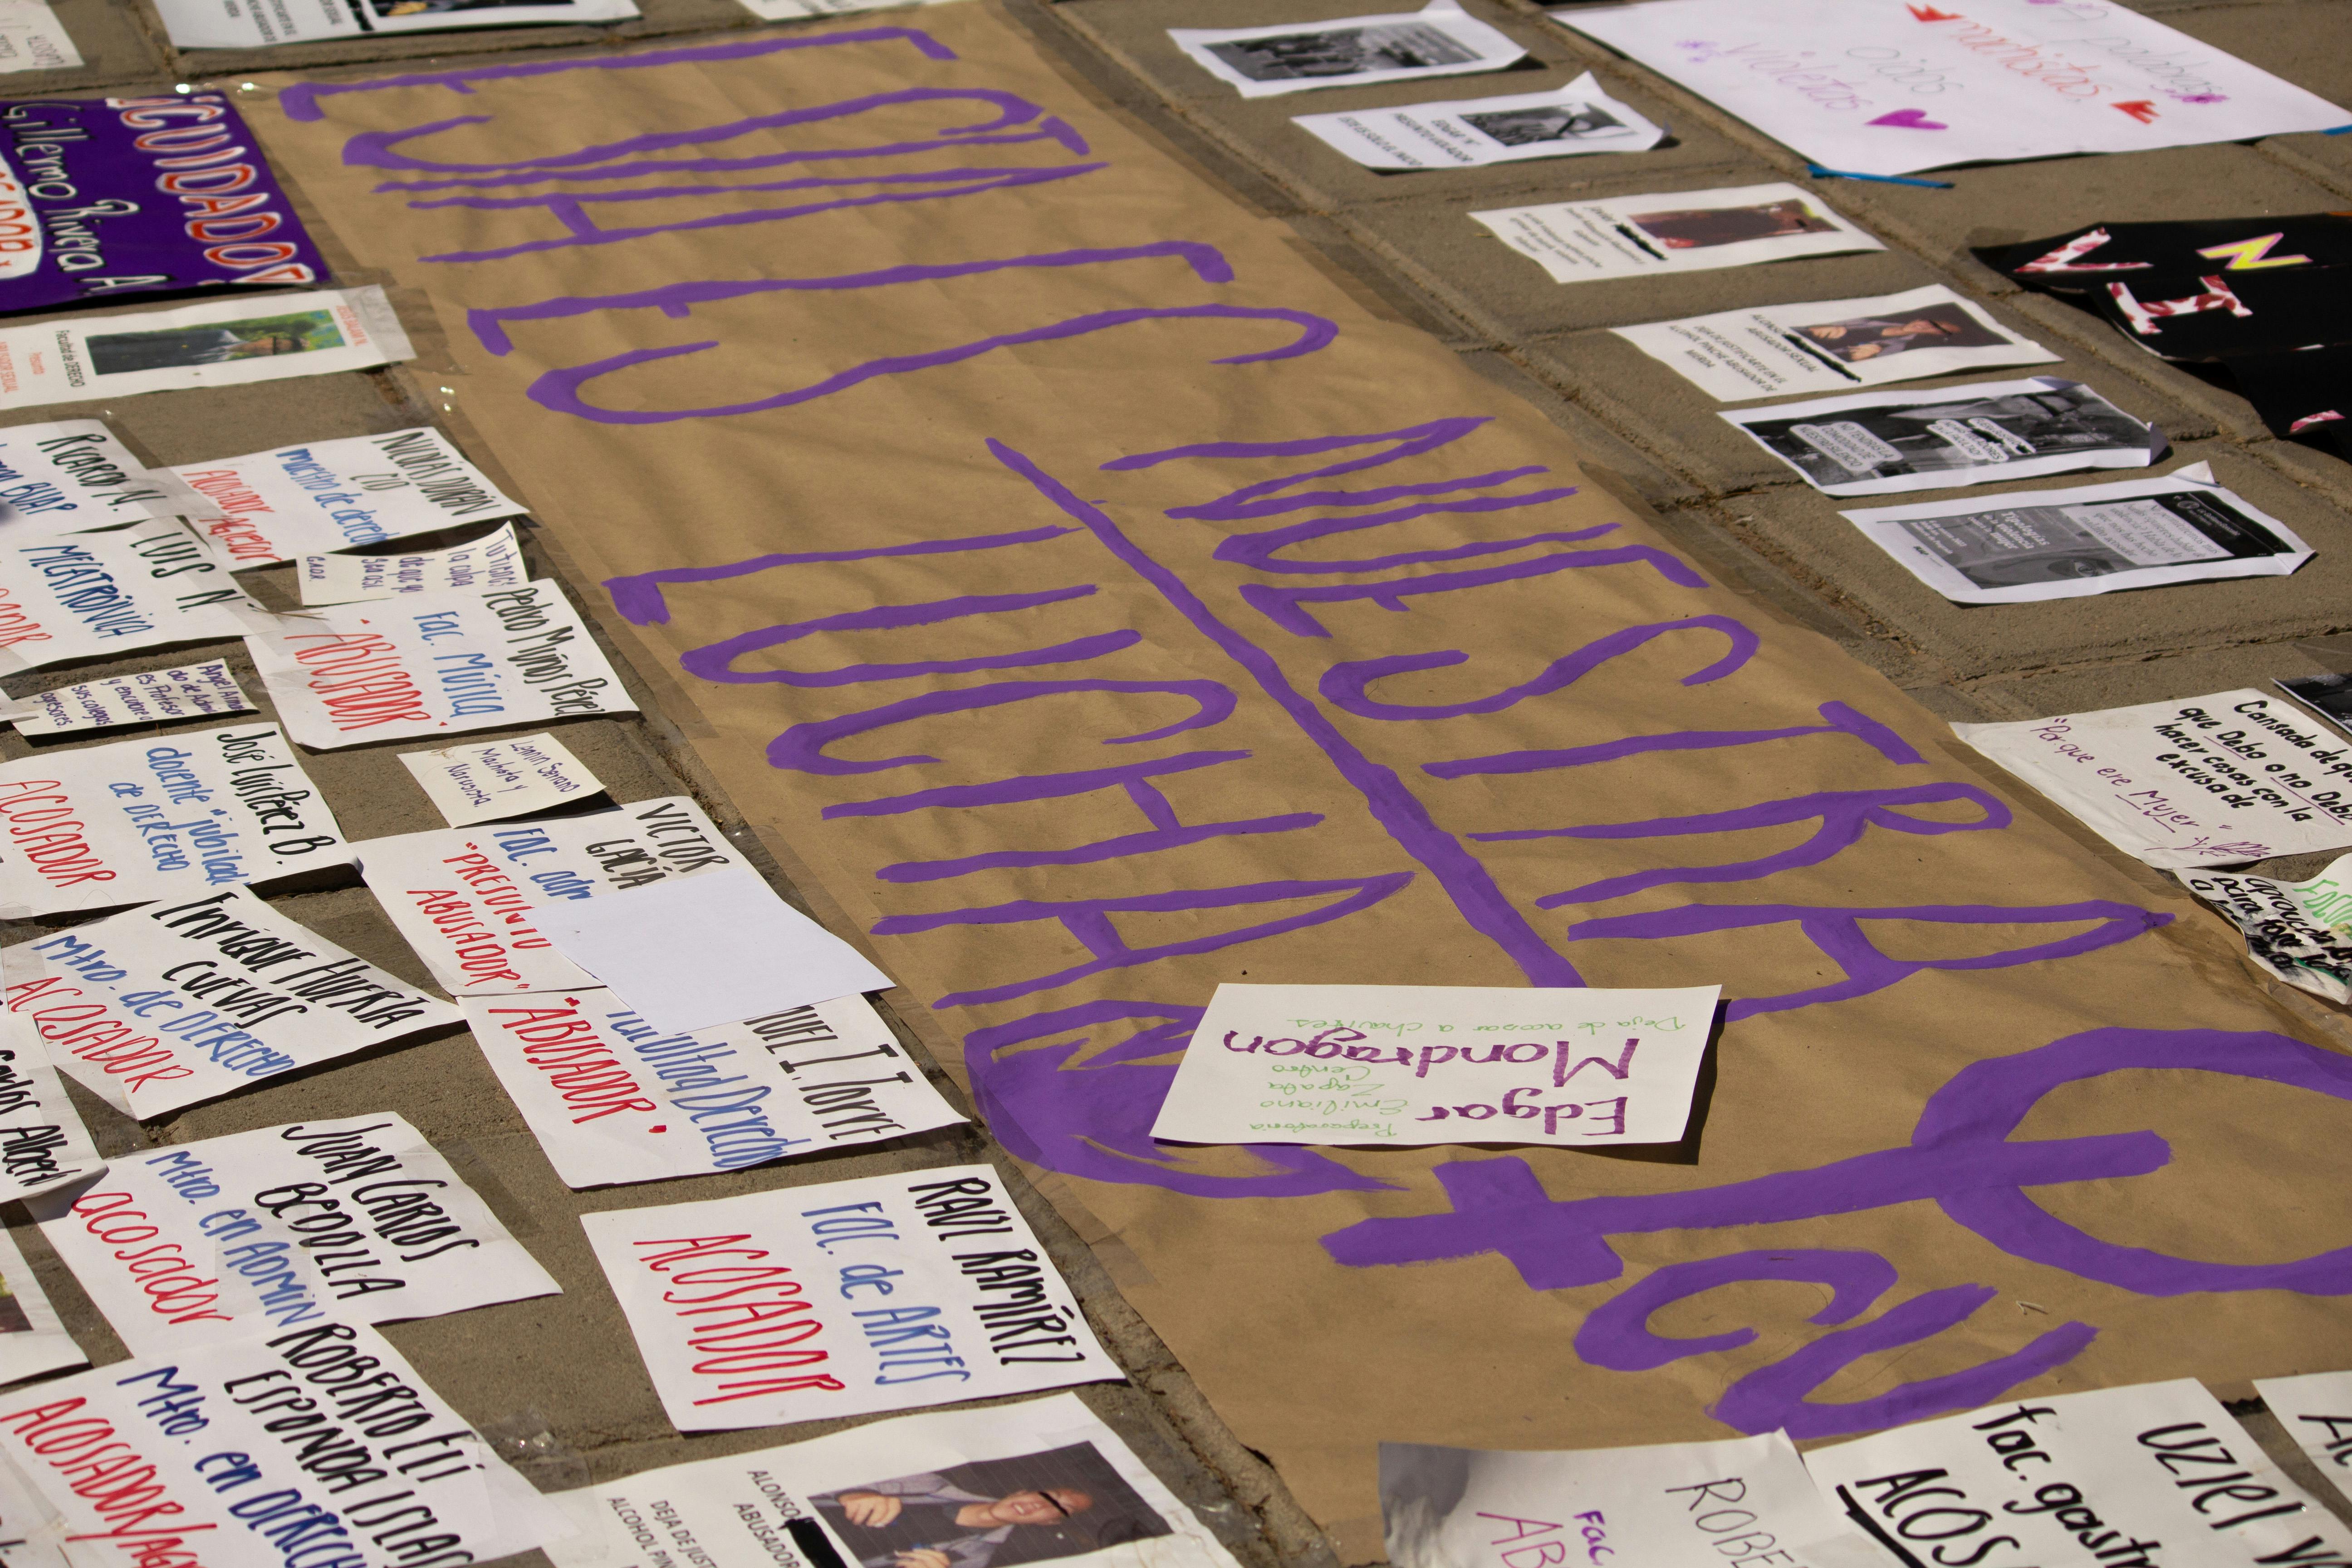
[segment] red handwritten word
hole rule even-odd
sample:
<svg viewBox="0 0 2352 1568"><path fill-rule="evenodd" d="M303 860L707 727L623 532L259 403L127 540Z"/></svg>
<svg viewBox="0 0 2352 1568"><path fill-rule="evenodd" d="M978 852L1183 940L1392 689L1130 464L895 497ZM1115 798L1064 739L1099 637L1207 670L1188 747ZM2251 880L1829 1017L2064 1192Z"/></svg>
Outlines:
<svg viewBox="0 0 2352 1568"><path fill-rule="evenodd" d="M218 1279L200 1278L177 1242L155 1240L163 1233L142 1210L129 1207L135 1199L128 1193L86 1194L69 1210L95 1239L115 1249L112 1254L150 1298L150 1310L176 1324L205 1321L233 1321L232 1316L212 1310L218 1304Z"/></svg>
<svg viewBox="0 0 2352 1568"><path fill-rule="evenodd" d="M672 1288L661 1299L677 1309L676 1315L688 1321L688 1347L705 1358L692 1365L697 1375L737 1379L738 1374L772 1373L824 1363L830 1356L824 1349L790 1349L822 1331L824 1324L813 1318L786 1325L782 1321L812 1310L800 1285L785 1279L793 1270L783 1266L754 1267L772 1255L765 1249L742 1247L749 1235L635 1241L639 1248L669 1248L640 1258L649 1271L668 1276L673 1286L714 1287L708 1294L686 1295ZM716 1384L722 1392L694 1401L698 1406L806 1389L840 1391L845 1384L831 1374L814 1373L757 1381L725 1381ZM747 1262L674 1271L676 1265L725 1257L741 1258Z"/></svg>
<svg viewBox="0 0 2352 1568"><path fill-rule="evenodd" d="M68 1480L72 1493L87 1501L109 1527L106 1531L72 1535L69 1540L110 1542L125 1549L138 1568L204 1568L186 1536L217 1527L209 1521L155 1525L154 1521L179 1520L190 1510L182 1503L169 1500L158 1468L137 1449L120 1439L111 1422L93 1415L66 1419L87 1408L87 1399L77 1396L0 1415L0 1426L9 1426L24 1446Z"/></svg>
<svg viewBox="0 0 2352 1568"><path fill-rule="evenodd" d="M117 873L105 868L87 844L85 825L74 818L75 809L68 796L61 793L39 794L35 792L61 790L59 781L9 781L4 787L16 793L0 801L0 820L5 820L15 847L52 884L60 888L86 881L101 882L113 879Z"/></svg>
<svg viewBox="0 0 2352 1568"><path fill-rule="evenodd" d="M308 642L319 645L295 650L295 658L308 667L307 679L338 729L347 732L386 722L409 721L432 722L434 716L401 660L398 647L378 633L294 633L286 637L287 643Z"/></svg>

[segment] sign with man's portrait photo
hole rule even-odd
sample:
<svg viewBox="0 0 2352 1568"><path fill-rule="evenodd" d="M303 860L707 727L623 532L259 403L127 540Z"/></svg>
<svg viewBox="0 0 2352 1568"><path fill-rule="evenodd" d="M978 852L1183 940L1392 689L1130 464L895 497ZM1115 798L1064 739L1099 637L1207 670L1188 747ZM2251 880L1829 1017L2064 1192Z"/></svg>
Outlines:
<svg viewBox="0 0 2352 1568"><path fill-rule="evenodd" d="M368 368L411 357L410 342L381 286L347 290L310 292L254 299L214 298L196 305L143 314L91 317L0 330L0 409L198 387L226 385Z"/></svg>
<svg viewBox="0 0 2352 1568"><path fill-rule="evenodd" d="M1315 24L1287 24L1233 29L1169 29L1170 37L1192 61L1249 99L1324 87L1369 85L1504 68L1523 57L1525 50L1502 32L1467 15L1454 0L1433 0L1419 12L1352 17Z"/></svg>
<svg viewBox="0 0 2352 1568"><path fill-rule="evenodd" d="M1792 184L1775 184L1713 190L1651 194L1469 213L1501 241L1541 265L1556 283L1666 272L1713 269L1802 257L1882 249L1880 242L1834 212L1818 196Z"/></svg>
<svg viewBox="0 0 2352 1568"><path fill-rule="evenodd" d="M1362 166L1384 171L1465 167L1585 153L1644 152L1663 141L1666 132L1625 104L1608 98L1589 71L1564 88L1541 93L1294 117L1292 122Z"/></svg>

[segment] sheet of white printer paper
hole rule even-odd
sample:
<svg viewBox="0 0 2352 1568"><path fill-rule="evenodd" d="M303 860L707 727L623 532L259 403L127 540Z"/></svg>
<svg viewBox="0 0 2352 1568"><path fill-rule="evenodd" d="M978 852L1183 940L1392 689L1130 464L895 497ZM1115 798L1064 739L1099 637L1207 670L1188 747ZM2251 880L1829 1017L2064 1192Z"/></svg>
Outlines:
<svg viewBox="0 0 2352 1568"><path fill-rule="evenodd" d="M310 554L371 546L421 533L520 515L526 509L505 495L437 430L421 427L376 435L301 443L257 453L178 466L171 471L201 499L202 510L189 513L192 525L236 571ZM306 596L305 604L340 602Z"/></svg>
<svg viewBox="0 0 2352 1568"><path fill-rule="evenodd" d="M782 21L813 19L889 7L957 3L957 0L738 0L745 9L765 21Z"/></svg>
<svg viewBox="0 0 2352 1568"><path fill-rule="evenodd" d="M2342 1496L2352 1497L2352 1372L2336 1372L2254 1380L2255 1390L2276 1419L2319 1471Z"/></svg>
<svg viewBox="0 0 2352 1568"><path fill-rule="evenodd" d="M1387 171L1455 168L1586 153L1644 152L1664 139L1665 132L1626 105L1607 97L1589 71L1567 86L1546 92L1294 117L1292 122L1362 166Z"/></svg>
<svg viewBox="0 0 2352 1568"><path fill-rule="evenodd" d="M0 707L0 717L28 737L136 724L152 724L254 710L225 662L214 662L110 676L35 694Z"/></svg>
<svg viewBox="0 0 2352 1568"><path fill-rule="evenodd" d="M15 673L81 659L107 658L186 643L231 639L243 630L235 612L260 608L176 518L101 532L0 543L0 673Z"/></svg>
<svg viewBox="0 0 2352 1568"><path fill-rule="evenodd" d="M0 409L102 399L161 391L247 384L369 368L411 358L411 344L381 286L351 289L212 299L174 309L0 327Z"/></svg>
<svg viewBox="0 0 2352 1568"><path fill-rule="evenodd" d="M295 577L301 603L307 607L386 599L407 594L511 587L530 580L530 570L511 521L487 536L443 550L408 554L315 554L300 557Z"/></svg>
<svg viewBox="0 0 2352 1568"><path fill-rule="evenodd" d="M290 5L241 4L238 0L160 0L157 8L172 42L180 48L260 48L295 42L363 37L369 34L470 29L539 25L583 25L632 19L641 15L632 0L541 0L536 4L467 5L461 0L364 0L348 5L300 0Z"/></svg>
<svg viewBox="0 0 2352 1568"><path fill-rule="evenodd" d="M1664 193L1474 212L1467 215L1513 248L1535 260L1559 283L1741 266L1810 256L1883 249L1882 243L1836 213L1819 195L1793 184L1775 184L1715 190Z"/></svg>
<svg viewBox="0 0 2352 1568"><path fill-rule="evenodd" d="M0 1009L0 1201L26 1198L37 1193L70 1187L107 1168L55 1068L47 1044L27 1013ZM0 1337L0 1382L11 1380L5 1369L6 1338ZM0 1301L0 1336L10 1332L5 1301ZM71 1043L60 1043L60 1050L71 1050Z"/></svg>
<svg viewBox="0 0 2352 1568"><path fill-rule="evenodd" d="M1420 11L1227 29L1169 29L1169 37L1196 64L1247 98L1266 97L1318 88L1372 85L1501 69L1523 57L1526 51L1505 34L1468 15L1451 0L1433 0Z"/></svg>
<svg viewBox="0 0 2352 1568"><path fill-rule="evenodd" d="M78 419L0 427L0 542L168 519L189 511L201 500L168 470L147 470L101 420ZM0 12L0 37L5 37L5 12Z"/></svg>
<svg viewBox="0 0 2352 1568"><path fill-rule="evenodd" d="M604 785L553 735L541 734L433 751L401 753L399 759L452 827L512 817L584 799L600 792Z"/></svg>
<svg viewBox="0 0 2352 1568"><path fill-rule="evenodd" d="M852 947L780 899L755 870L736 866L638 888L610 897L542 907L536 913L537 927L572 962L618 994L621 1000L657 1029L688 1031L759 1016L824 999L891 988L897 984Z"/></svg>
<svg viewBox="0 0 2352 1568"><path fill-rule="evenodd" d="M2257 967L2285 983L2340 1005L2352 1004L2352 856L2334 861L2309 880L2295 882L2210 868L2175 870L2177 879L2240 929L2246 941L2248 957Z"/></svg>
<svg viewBox="0 0 2352 1568"><path fill-rule="evenodd" d="M13 1383L48 1372L87 1364L87 1358L67 1331L5 1226L0 1226L0 1384ZM0 1500L0 1528L16 1531L16 1521L7 1518L4 1500ZM18 1557L13 1544L6 1553L12 1568Z"/></svg>

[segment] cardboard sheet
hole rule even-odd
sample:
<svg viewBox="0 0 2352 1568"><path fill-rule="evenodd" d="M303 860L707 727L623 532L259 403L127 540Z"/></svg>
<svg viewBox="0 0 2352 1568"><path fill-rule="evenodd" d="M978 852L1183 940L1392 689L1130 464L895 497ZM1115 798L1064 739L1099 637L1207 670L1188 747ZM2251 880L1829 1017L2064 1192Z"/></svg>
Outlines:
<svg viewBox="0 0 2352 1568"><path fill-rule="evenodd" d="M1623 104L1607 96L1591 71L1562 88L1545 92L1294 117L1292 122L1360 164L1380 170L1455 168L1594 153L1646 151L1665 138L1665 132Z"/></svg>
<svg viewBox="0 0 2352 1568"><path fill-rule="evenodd" d="M133 1152L79 1192L44 1196L32 1207L44 1233L133 1354L181 1355L260 1331L281 1331L334 1318L373 1324L442 1315L488 1304L558 1293L557 1285L412 1125L392 1112L290 1124Z"/></svg>
<svg viewBox="0 0 2352 1568"><path fill-rule="evenodd" d="M241 886L177 903L149 905L5 949L6 999L52 1046L57 1068L124 1113L145 1120L234 1092L252 1083L460 1019L458 1009L364 962L281 913Z"/></svg>
<svg viewBox="0 0 2352 1568"><path fill-rule="evenodd" d="M0 765L0 919L95 910L152 900L184 900L241 884L266 885L320 866L347 864L354 858L334 816L274 724L249 722L70 749L59 748Z"/></svg>
<svg viewBox="0 0 2352 1568"><path fill-rule="evenodd" d="M0 410L205 386L238 384L362 369L409 358L410 343L382 289L373 285L355 289L223 299L137 314L88 316L0 330Z"/></svg>
<svg viewBox="0 0 2352 1568"><path fill-rule="evenodd" d="M635 704L559 585L541 581L502 589L446 591L273 616L255 610L240 615L246 645L282 720L300 743L320 750L636 710Z"/></svg>
<svg viewBox="0 0 2352 1568"><path fill-rule="evenodd" d="M465 1005L472 1034L560 1176L575 1189L649 1181L734 1169L875 1142L965 1121L929 1084L865 998L853 995L694 1033L666 1033L650 1026L609 989L586 988L468 1001Z"/></svg>
<svg viewBox="0 0 2352 1568"><path fill-rule="evenodd" d="M320 552L366 547L424 532L518 515L526 509L505 496L438 431L421 426L386 434L306 443L248 455L183 465L171 471L199 496L203 509L190 513L191 523L233 569L242 570ZM305 598L305 604L340 602Z"/></svg>
<svg viewBox="0 0 2352 1568"><path fill-rule="evenodd" d="M670 1421L682 1431L732 1429L890 1411L1125 1378L1095 1338L1063 1279L990 1165L937 1167L653 1208L604 1211L582 1217L592 1246L622 1306ZM695 1308L723 1284L742 1320L725 1323Z"/></svg>
<svg viewBox="0 0 2352 1568"><path fill-rule="evenodd" d="M1819 195L1791 184L1612 197L1476 212L1467 215L1508 246L1538 262L1557 283L1727 268L1803 257L1883 249L1879 241L1832 210Z"/></svg>
<svg viewBox="0 0 2352 1568"><path fill-rule="evenodd" d="M1767 8L1739 0L1652 0L1643 5L1580 7L1556 19L1633 58L1831 169L1885 175L1972 163L2147 150L2332 129L2352 121L2352 113L2128 6L2105 0L2053 5L2047 0L1964 0L1958 4L1903 4L1886 0L1778 0Z"/></svg>
<svg viewBox="0 0 2352 1568"><path fill-rule="evenodd" d="M0 544L0 673L13 673L64 663L186 643L233 638L240 628L235 611L259 609L176 518L98 534L54 537L13 545Z"/></svg>
<svg viewBox="0 0 2352 1568"><path fill-rule="evenodd" d="M1275 96L1315 88L1372 85L1504 68L1527 52L1506 35L1468 15L1453 0L1432 0L1419 11L1228 29L1169 29L1169 36L1195 64L1246 98Z"/></svg>
<svg viewBox="0 0 2352 1568"><path fill-rule="evenodd" d="M226 663L216 661L110 676L37 693L0 708L0 719L14 724L21 734L30 737L137 724L155 724L254 710Z"/></svg>
<svg viewBox="0 0 2352 1568"><path fill-rule="evenodd" d="M1335 1144L1529 1143L1572 1147L1674 1142L1683 1137L1718 998L1716 987L1637 990L1225 984L1211 999L1153 1127L1154 1137L1184 1142Z"/></svg>
<svg viewBox="0 0 2352 1568"><path fill-rule="evenodd" d="M408 554L308 554L299 561L295 582L303 605L311 606L387 599L408 594L507 588L527 582L531 574L511 522L483 537L439 551Z"/></svg>
<svg viewBox="0 0 2352 1568"><path fill-rule="evenodd" d="M2250 689L2179 701L2153 703L2025 721L1952 725L1953 733L2067 809L2118 848L2154 867L2171 868L2222 866L2352 846L2352 745L2324 731L2291 704Z"/></svg>
<svg viewBox="0 0 2352 1568"><path fill-rule="evenodd" d="M1719 401L1736 401L1791 393L1825 393L2011 365L2055 362L2059 356L1999 325L1982 308L1937 284L1884 297L1765 307L1612 330Z"/></svg>
<svg viewBox="0 0 2352 1568"><path fill-rule="evenodd" d="M740 855L690 798L675 796L632 804L615 810L521 825L433 831L367 840L354 849L371 890L440 985L460 998L596 985L596 980L568 960L539 929L541 909L741 864Z"/></svg>
<svg viewBox="0 0 2352 1568"><path fill-rule="evenodd" d="M909 1538L928 1536L951 1562L972 1563L1002 1547L1007 1562L1056 1563L1066 1568L1234 1568L1235 1561L1204 1525L1074 1395L1064 1394L993 1407L900 1417L795 1443L648 1470L626 1479L552 1496L580 1531L547 1548L556 1568L659 1568L671 1552L646 1524L657 1520L708 1568L771 1568L788 1561L823 1561L828 1552L848 1563L895 1563ZM976 1499L986 1512L965 1514Z"/></svg>
<svg viewBox="0 0 2352 1568"><path fill-rule="evenodd" d="M448 824L460 826L514 817L567 804L583 802L601 792L604 786L557 739L543 734L425 752L403 752L399 759Z"/></svg>

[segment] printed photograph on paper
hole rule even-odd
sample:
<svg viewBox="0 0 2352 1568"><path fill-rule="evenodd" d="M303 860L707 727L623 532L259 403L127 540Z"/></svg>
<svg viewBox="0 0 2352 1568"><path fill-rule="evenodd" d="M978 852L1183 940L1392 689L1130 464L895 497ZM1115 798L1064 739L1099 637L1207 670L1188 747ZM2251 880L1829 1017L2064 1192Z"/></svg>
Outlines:
<svg viewBox="0 0 2352 1568"><path fill-rule="evenodd" d="M1386 171L1474 166L1557 156L1647 150L1664 139L1664 132L1628 106L1608 98L1589 71L1561 89L1541 93L1293 117L1293 123L1362 166Z"/></svg>
<svg viewBox="0 0 2352 1568"><path fill-rule="evenodd" d="M2045 377L1895 395L1866 395L1722 415L1821 491L1842 496L1893 493L2031 478L2084 468L2145 467L2159 458L2166 446L2162 433L2133 417L2083 384Z"/></svg>
<svg viewBox="0 0 2352 1568"><path fill-rule="evenodd" d="M1929 585L1960 603L2007 603L2065 597L2217 577L2289 574L2311 556L2309 549L2282 523L2211 481L2210 469L2200 463L2160 479L2075 489L1850 511L1843 514Z"/></svg>
<svg viewBox="0 0 2352 1568"><path fill-rule="evenodd" d="M1799 325L1794 331L1809 343L1851 364L1924 347L1966 348L1999 346L2008 340L1979 321L1960 305L1928 305L1901 315L1859 317L1828 322Z"/></svg>
<svg viewBox="0 0 2352 1568"><path fill-rule="evenodd" d="M2274 682L2279 689L2327 719L2340 729L2352 731L2352 676L2329 674L2317 676L2280 679Z"/></svg>
<svg viewBox="0 0 2352 1568"><path fill-rule="evenodd" d="M1839 225L1817 211L1809 199L1793 198L1752 205L1709 208L1702 207L1629 214L1630 224L1661 246L1670 249L1694 249L1760 239L1836 232Z"/></svg>
<svg viewBox="0 0 2352 1568"><path fill-rule="evenodd" d="M1614 332L1722 402L1742 401L1790 393L1828 393L2010 365L2052 363L2060 356L2000 326L1980 309L1939 285L1888 296L1754 308L1612 329ZM1831 237L1800 237L1773 244L1817 244ZM1745 247L1727 246L1711 253L1728 257L1745 254ZM1862 247L1839 242L1830 249L1875 248L1874 242ZM1706 247L1672 256L1710 255Z"/></svg>
<svg viewBox="0 0 2352 1568"><path fill-rule="evenodd" d="M1512 147L1565 141L1629 138L1636 134L1634 128L1605 110L1587 102L1542 108L1463 114L1461 119L1495 141Z"/></svg>
<svg viewBox="0 0 2352 1568"><path fill-rule="evenodd" d="M316 290L258 300L214 293L201 302L162 310L0 327L0 409L207 386L248 384L368 368L409 357L411 346L383 287L373 285L348 290Z"/></svg>
<svg viewBox="0 0 2352 1568"><path fill-rule="evenodd" d="M1169 36L1193 62L1247 97L1263 97L1322 87L1372 84L1502 68L1526 53L1504 33L1466 15L1453 0L1433 0L1418 12L1340 18L1323 23L1222 29L1169 29Z"/></svg>
<svg viewBox="0 0 2352 1568"><path fill-rule="evenodd" d="M342 347L348 342L334 319L325 310L312 310L211 325L89 335L86 342L92 367L100 375L224 363Z"/></svg>
<svg viewBox="0 0 2352 1568"><path fill-rule="evenodd" d="M365 5L336 0L302 0L293 5L243 4L241 0L158 0L158 7L173 42L182 47L252 47L317 39L362 37L367 34L593 23L630 19L641 15L631 0L366 0Z"/></svg>
<svg viewBox="0 0 2352 1568"><path fill-rule="evenodd" d="M862 1568L1007 1568L1079 1556L1172 1533L1171 1525L1147 1503L1093 1445L1084 1442L1044 1452L969 1462L814 1495L808 1500Z"/></svg>
<svg viewBox="0 0 2352 1568"><path fill-rule="evenodd" d="M1468 216L1563 283L1667 271L1714 269L1813 256L1880 249L1880 243L1801 186L1780 183L1752 186L1612 197L1469 213Z"/></svg>

